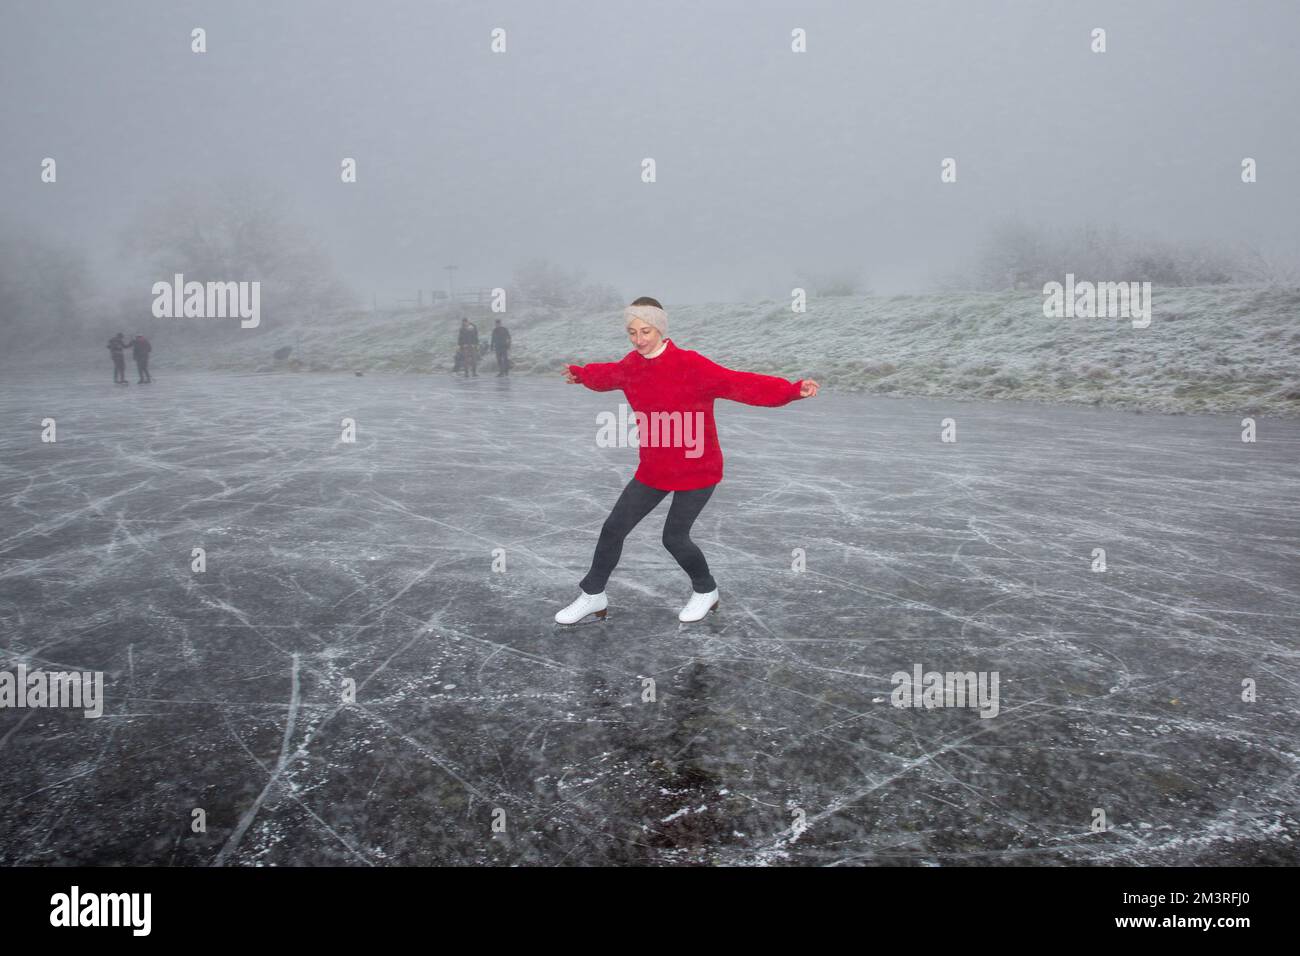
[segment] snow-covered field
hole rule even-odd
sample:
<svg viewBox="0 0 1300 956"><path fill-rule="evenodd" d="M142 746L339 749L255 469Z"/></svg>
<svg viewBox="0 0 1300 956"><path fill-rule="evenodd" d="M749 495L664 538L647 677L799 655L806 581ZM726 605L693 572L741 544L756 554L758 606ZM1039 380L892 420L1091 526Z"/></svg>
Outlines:
<svg viewBox="0 0 1300 956"><path fill-rule="evenodd" d="M814 377L826 388L894 396L929 396L1094 405L1165 412L1300 414L1300 288L1212 287L1153 289L1153 314L1149 327L1137 330L1127 318L1046 319L1041 292L957 293L885 297L863 296L813 300L805 314L793 315L787 302L668 304L670 335L679 346L699 350L724 365L796 378ZM426 311L374 318L364 313L345 320L277 328L271 316L243 349L188 351L155 337L155 365L246 370L385 370L445 373L451 369L457 323L449 314ZM590 313L526 311L475 317L484 341L498 316L513 333L515 372L557 374L562 362L613 361L629 351L619 312ZM282 345L296 346L289 362L275 363L271 354ZM480 369L496 374L492 355Z"/></svg>

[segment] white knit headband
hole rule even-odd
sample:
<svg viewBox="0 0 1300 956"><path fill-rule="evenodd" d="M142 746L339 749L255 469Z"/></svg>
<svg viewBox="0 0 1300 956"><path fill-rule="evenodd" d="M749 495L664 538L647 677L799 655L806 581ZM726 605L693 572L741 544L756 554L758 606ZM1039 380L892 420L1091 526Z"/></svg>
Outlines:
<svg viewBox="0 0 1300 956"><path fill-rule="evenodd" d="M634 319L638 319L656 328L662 336L666 335L668 324L667 314L663 309L646 304L626 307L624 313L624 322L625 326Z"/></svg>

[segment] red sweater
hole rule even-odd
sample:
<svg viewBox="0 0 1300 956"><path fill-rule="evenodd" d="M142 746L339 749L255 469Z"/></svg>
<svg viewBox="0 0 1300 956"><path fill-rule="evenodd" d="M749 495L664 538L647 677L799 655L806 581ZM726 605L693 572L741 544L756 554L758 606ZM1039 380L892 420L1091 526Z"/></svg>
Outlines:
<svg viewBox="0 0 1300 956"><path fill-rule="evenodd" d="M647 485L665 491L693 490L717 484L723 477L723 462L713 414L713 400L721 398L758 406L778 407L800 398L802 379L794 383L779 377L726 369L694 351L678 349L670 338L665 340L665 350L651 360L633 349L620 362L567 366L584 386L595 391L622 389L636 417L641 464L633 477Z"/></svg>

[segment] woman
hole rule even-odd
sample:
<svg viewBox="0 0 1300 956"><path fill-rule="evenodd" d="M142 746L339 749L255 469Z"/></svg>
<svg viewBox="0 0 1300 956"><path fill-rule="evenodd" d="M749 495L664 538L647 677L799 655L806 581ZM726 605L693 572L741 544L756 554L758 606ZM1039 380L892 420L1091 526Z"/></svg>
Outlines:
<svg viewBox="0 0 1300 956"><path fill-rule="evenodd" d="M789 381L782 378L726 369L694 351L679 349L667 335L667 315L657 300L642 296L624 311L625 326L634 350L618 362L566 366L565 380L598 391L622 389L637 418L641 463L603 525L590 570L580 584L581 596L554 616L558 624L574 624L591 614L603 619L607 614L606 582L620 558L624 537L671 492L674 496L664 528L663 543L692 580L693 595L678 617L683 622L699 621L719 605L718 589L702 553L689 537L690 529L721 479L723 462L713 415L713 400L722 398L771 408L816 395L820 385L812 380Z"/></svg>

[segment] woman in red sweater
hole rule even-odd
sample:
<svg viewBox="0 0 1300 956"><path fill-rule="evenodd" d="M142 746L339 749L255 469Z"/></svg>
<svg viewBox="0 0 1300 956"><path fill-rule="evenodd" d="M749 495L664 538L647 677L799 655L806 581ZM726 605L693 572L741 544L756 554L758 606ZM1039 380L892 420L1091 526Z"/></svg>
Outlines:
<svg viewBox="0 0 1300 956"><path fill-rule="evenodd" d="M678 617L683 622L699 621L719 606L718 590L703 554L690 538L689 530L723 475L723 463L713 415L713 400L721 398L772 408L817 395L819 384L812 380L789 381L783 378L726 369L694 351L679 349L667 335L667 316L658 300L642 296L624 311L625 325L634 349L618 362L566 366L565 380L598 391L622 389L636 416L641 463L603 525L590 570L580 584L580 597L555 615L558 624L574 624L591 614L603 619L607 614L606 582L620 559L624 537L671 492L674 496L663 531L663 543L692 580L693 595Z"/></svg>

